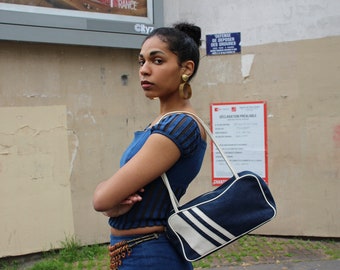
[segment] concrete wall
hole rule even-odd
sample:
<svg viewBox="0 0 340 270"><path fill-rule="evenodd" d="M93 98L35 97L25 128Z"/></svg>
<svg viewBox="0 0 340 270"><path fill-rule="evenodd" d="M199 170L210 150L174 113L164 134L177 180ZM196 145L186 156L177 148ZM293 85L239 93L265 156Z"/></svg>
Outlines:
<svg viewBox="0 0 340 270"><path fill-rule="evenodd" d="M75 234L84 244L107 242L109 234L106 218L92 210L91 201L93 191L98 182L109 177L118 167L120 155L131 139L135 130L144 128L158 112L158 102L145 99L138 80L137 50L0 41L0 225L0 257L25 254L57 247L66 237ZM339 88L340 54L340 17L335 11L340 9L338 1L315 0L307 3L299 1L224 1L164 0L165 25L184 19L202 26L203 35L228 32L242 32L242 53L237 55L207 56L203 45L200 70L192 83L193 93L192 102L203 119L209 124L209 106L211 102L247 101L266 100L268 116L269 183L278 205L278 218L256 231L263 234L338 237L340 233L338 206L340 202L337 192L340 187L340 93ZM211 172L210 155L207 155L201 173L184 200L196 194L211 189ZM249 76L241 73L245 63L250 67ZM128 75L127 86L121 81L121 75Z"/></svg>
<svg viewBox="0 0 340 270"><path fill-rule="evenodd" d="M29 253L60 246L62 240L74 234L84 243L91 243L108 241L109 232L105 218L92 209L92 196L95 186L102 180L106 179L118 168L120 155L132 138L133 130L140 129L157 114L158 105L145 99L138 78L138 51L133 50L11 42L3 41L0 44L0 90L1 94L0 105L0 179L1 183L0 210L1 221L0 246L1 256ZM128 75L127 85L122 84L121 75Z"/></svg>

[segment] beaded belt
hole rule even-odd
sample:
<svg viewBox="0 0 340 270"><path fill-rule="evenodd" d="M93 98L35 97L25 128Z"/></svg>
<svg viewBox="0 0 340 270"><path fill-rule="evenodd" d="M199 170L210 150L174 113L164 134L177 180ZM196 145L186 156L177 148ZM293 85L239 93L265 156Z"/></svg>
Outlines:
<svg viewBox="0 0 340 270"><path fill-rule="evenodd" d="M158 239L159 235L158 233L154 233L145 235L142 236L134 239L128 240L124 240L119 242L114 245L110 245L109 247L110 261L110 269L113 270L118 270L118 267L122 265L122 261L125 257L130 255L133 247L143 242L149 241L154 239Z"/></svg>

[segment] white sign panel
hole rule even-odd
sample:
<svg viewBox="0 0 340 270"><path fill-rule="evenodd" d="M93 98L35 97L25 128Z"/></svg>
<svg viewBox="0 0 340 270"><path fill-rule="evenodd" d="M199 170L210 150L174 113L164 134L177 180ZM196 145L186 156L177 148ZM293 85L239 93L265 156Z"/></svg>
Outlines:
<svg viewBox="0 0 340 270"><path fill-rule="evenodd" d="M252 171L259 175L267 182L267 160L266 103L262 101L257 102L220 103L211 103L211 127L212 131L224 152L227 156L233 167L237 172L246 171ZM213 185L219 185L228 180L232 175L225 162L214 145L212 148L212 179Z"/></svg>

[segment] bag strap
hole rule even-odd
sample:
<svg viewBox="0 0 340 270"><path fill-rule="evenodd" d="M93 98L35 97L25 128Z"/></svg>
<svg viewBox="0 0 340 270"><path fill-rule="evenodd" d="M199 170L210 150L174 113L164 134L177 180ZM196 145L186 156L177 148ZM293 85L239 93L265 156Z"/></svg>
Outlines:
<svg viewBox="0 0 340 270"><path fill-rule="evenodd" d="M168 191L169 195L174 211L177 212L179 211L178 208L180 206L178 201L171 187L167 176L166 173L163 173L161 176L164 183Z"/></svg>
<svg viewBox="0 0 340 270"><path fill-rule="evenodd" d="M236 179L240 177L239 176L232 166L229 160L218 143L215 137L212 133L209 128L204 122L204 121L195 114L190 112L184 111L173 111L163 115L161 119L157 122L159 122L164 118L170 115L175 114L181 113L189 115L196 119L201 125L204 129L206 133L210 138L213 143L218 150L222 157L225 161L233 175ZM163 173L161 176L165 185L167 188L170 196L171 202L176 213L177 212L178 212L179 203L171 188L170 184L167 177L166 173Z"/></svg>

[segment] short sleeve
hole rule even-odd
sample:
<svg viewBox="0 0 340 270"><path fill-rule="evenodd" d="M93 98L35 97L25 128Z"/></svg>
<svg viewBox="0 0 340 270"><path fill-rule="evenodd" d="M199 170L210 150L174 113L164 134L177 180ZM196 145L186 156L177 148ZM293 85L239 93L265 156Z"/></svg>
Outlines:
<svg viewBox="0 0 340 270"><path fill-rule="evenodd" d="M197 148L201 140L201 136L199 127L196 121L190 116L186 114L173 114L168 116L163 119L157 124L152 127L152 133L158 133L163 135L167 137L173 141L177 146L182 154L186 156L192 154Z"/></svg>

